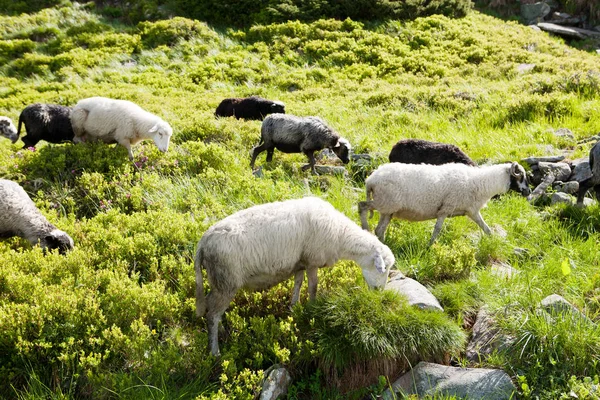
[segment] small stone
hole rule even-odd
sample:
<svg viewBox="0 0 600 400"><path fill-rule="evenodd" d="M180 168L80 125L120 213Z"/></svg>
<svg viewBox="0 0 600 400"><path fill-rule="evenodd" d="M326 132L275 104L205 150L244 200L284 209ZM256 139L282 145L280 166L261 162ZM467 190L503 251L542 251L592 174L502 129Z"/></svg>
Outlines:
<svg viewBox="0 0 600 400"><path fill-rule="evenodd" d="M559 128L553 132L555 136L562 137L566 137L570 139L574 139L575 137L574 133L569 129L567 128Z"/></svg>
<svg viewBox="0 0 600 400"><path fill-rule="evenodd" d="M415 280L407 277L396 275L386 284L385 290L391 290L404 296L407 298L410 305L416 306L422 309L443 311L443 309L433 294L424 286Z"/></svg>
<svg viewBox="0 0 600 400"><path fill-rule="evenodd" d="M551 200L551 205L564 203L567 204L572 205L573 203L573 198L569 194L561 192L557 192L552 195Z"/></svg>
<svg viewBox="0 0 600 400"><path fill-rule="evenodd" d="M535 64L531 64L523 63L524 64L519 64L517 67L517 72L522 73L532 71L535 67L536 66Z"/></svg>
<svg viewBox="0 0 600 400"><path fill-rule="evenodd" d="M570 181L568 182L555 182L553 186L556 191L571 194L577 193L579 189L579 182L575 181Z"/></svg>
<svg viewBox="0 0 600 400"><path fill-rule="evenodd" d="M266 379L265 377L260 395L259 400L275 400L287 394L288 387L291 382L291 377L288 371L284 368L274 365L265 372Z"/></svg>

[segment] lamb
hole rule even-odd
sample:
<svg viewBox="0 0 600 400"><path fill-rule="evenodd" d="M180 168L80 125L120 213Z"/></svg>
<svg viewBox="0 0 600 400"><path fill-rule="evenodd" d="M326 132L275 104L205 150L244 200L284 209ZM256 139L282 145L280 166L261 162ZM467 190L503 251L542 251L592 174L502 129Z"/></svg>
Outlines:
<svg viewBox="0 0 600 400"><path fill-rule="evenodd" d="M600 160L600 142L597 142L590 151L589 156L589 166L592 172L592 176L580 182L579 183L579 190L577 200L577 206L579 207L583 206L583 202L585 195L589 189L593 188L595 192L596 197L600 202L600 162L595 162L595 160Z"/></svg>
<svg viewBox="0 0 600 400"><path fill-rule="evenodd" d="M383 241L386 229L392 217L413 221L421 221L431 219L437 219L429 245L433 244L441 230L445 218L454 216L467 215L488 235L491 231L479 212L492 197L512 189L526 196L530 193L525 171L521 165L514 162L488 166L474 167L455 163L440 165L391 163L380 166L366 181L367 200L358 204L359 212L363 229L369 230L366 212L376 210L380 211L380 219L375 231L376 236Z"/></svg>
<svg viewBox="0 0 600 400"><path fill-rule="evenodd" d="M263 120L264 117L272 113L285 113L285 106L283 102L270 100L257 96L252 96L247 98L229 98L225 99L220 103L215 112L215 116L220 117L227 117L234 116L238 119L257 120Z"/></svg>
<svg viewBox="0 0 600 400"><path fill-rule="evenodd" d="M364 278L370 287L384 287L391 267L396 260L390 249L324 200L313 197L303 198L254 206L231 215L209 228L198 243L195 259L196 293L196 311L198 318L207 314L210 352L218 356L219 350L217 333L219 320L238 290L243 288L254 290L267 289L295 275L295 282L291 300L292 305L298 301L305 270L308 277L308 290L311 301L315 298L317 289L317 268L331 266L341 259L355 260L361 267ZM211 291L204 297L202 267L206 269Z"/></svg>
<svg viewBox="0 0 600 400"><path fill-rule="evenodd" d="M167 151L172 133L172 129L170 125L157 116L146 111L132 102L101 97L91 97L80 101L74 106L71 119L75 136L73 141L77 143L95 139L108 143L118 143L127 149L130 161L134 159L131 146L145 139L153 139L159 150L163 152Z"/></svg>
<svg viewBox="0 0 600 400"><path fill-rule="evenodd" d="M422 163L436 165L440 165L450 163L460 163L473 166L478 165L455 145L428 141L420 139L405 139L397 142L393 147L389 155L389 162L395 162L413 164L420 164Z"/></svg>
<svg viewBox="0 0 600 400"><path fill-rule="evenodd" d="M266 162L271 162L275 148L286 153L303 153L309 158L309 164L302 167L302 171L310 168L312 172L316 174L314 153L325 148L330 148L344 164L348 163L351 146L348 140L344 139L324 122L321 118L312 116L306 117L301 117L285 114L274 114L269 116L263 121L261 129L261 139L259 145L253 148L252 153L251 166L253 170L256 157L263 151L267 151Z"/></svg>
<svg viewBox="0 0 600 400"><path fill-rule="evenodd" d="M15 127L10 118L4 116L0 116L0 135L9 139L14 143L18 140L18 136L16 127Z"/></svg>
<svg viewBox="0 0 600 400"><path fill-rule="evenodd" d="M20 135L23 123L28 134L21 139L24 143L23 148L34 147L41 139L51 143L72 142L74 135L70 119L72 110L70 107L54 104L47 104L35 103L24 108L19 117L17 139Z"/></svg>
<svg viewBox="0 0 600 400"><path fill-rule="evenodd" d="M22 187L18 184L10 180L0 179L0 237L5 237L20 236L25 238L33 245L39 244L45 250L58 249L61 254L74 248L74 244L72 238L65 232L58 229L45 218L38 209Z"/></svg>

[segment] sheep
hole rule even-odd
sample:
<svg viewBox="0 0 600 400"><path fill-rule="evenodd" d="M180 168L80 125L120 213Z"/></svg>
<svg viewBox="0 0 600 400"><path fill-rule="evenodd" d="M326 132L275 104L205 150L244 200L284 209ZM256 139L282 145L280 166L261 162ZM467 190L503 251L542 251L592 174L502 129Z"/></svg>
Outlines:
<svg viewBox="0 0 600 400"><path fill-rule="evenodd" d="M287 114L274 114L269 116L262 122L260 143L252 151L251 167L253 170L256 158L262 151L267 151L266 162L271 162L275 148L286 153L303 153L309 158L309 164L303 166L302 171L310 168L312 172L316 174L314 153L325 148L330 148L344 164L348 163L351 146L348 140L344 139L324 122L321 118L312 116L306 117L299 117Z"/></svg>
<svg viewBox="0 0 600 400"><path fill-rule="evenodd" d="M70 118L72 109L70 107L54 104L49 104L35 103L24 108L19 117L17 138L20 136L22 123L28 133L21 139L24 143L23 148L34 147L41 139L51 143L72 142L74 135Z"/></svg>
<svg viewBox="0 0 600 400"><path fill-rule="evenodd" d="M589 156L589 166L592 172L592 176L580 182L579 183L579 188L577 200L577 206L579 207L583 206L583 202L585 195L590 188L594 189L597 200L600 201L600 162L595 162L595 160L600 160L600 142L597 142L590 151Z"/></svg>
<svg viewBox="0 0 600 400"><path fill-rule="evenodd" d="M106 143L118 143L127 149L130 161L134 159L131 146L144 139L152 139L162 153L167 151L172 133L172 129L170 125L157 116L146 111L132 102L101 97L92 97L79 101L73 108L71 119L75 136L73 141L77 143L95 139L100 140Z"/></svg>
<svg viewBox="0 0 600 400"><path fill-rule="evenodd" d="M428 141L420 139L405 139L397 142L393 147L389 155L389 162L395 162L413 164L420 164L422 163L436 165L440 165L450 163L460 163L473 166L478 165L455 145Z"/></svg>
<svg viewBox="0 0 600 400"><path fill-rule="evenodd" d="M285 113L285 106L283 102L270 100L257 96L252 96L247 98L228 98L223 100L218 106L215 112L215 117L227 117L234 116L238 119L257 120L263 120L263 118L269 114L276 113Z"/></svg>
<svg viewBox="0 0 600 400"><path fill-rule="evenodd" d="M33 245L39 244L45 250L58 249L61 254L74 248L74 243L71 237L63 231L58 229L45 218L37 208L26 192L18 183L8 180L0 179L0 237L5 237L20 236L26 239Z"/></svg>
<svg viewBox="0 0 600 400"><path fill-rule="evenodd" d="M16 127L15 127L10 118L4 116L0 116L0 135L9 139L14 143L18 140L18 136Z"/></svg>
<svg viewBox="0 0 600 400"><path fill-rule="evenodd" d="M308 277L308 290L311 301L316 297L318 268L331 266L341 259L355 260L361 267L363 275L368 285L373 288L385 287L390 269L396 260L390 249L324 200L313 197L304 198L254 206L231 215L212 226L205 232L198 244L195 259L196 299L196 313L198 317L207 316L210 352L214 355L220 354L217 334L219 321L238 290L243 288L254 290L266 289L294 276L294 286L291 299L292 306L298 301L305 270ZM203 286L202 268L206 269L211 291L205 298Z"/></svg>
<svg viewBox="0 0 600 400"><path fill-rule="evenodd" d="M487 234L491 234L491 230L484 221L479 211L495 195L504 193L511 189L518 191L525 197L530 193L525 171L521 165L514 162L496 165L477 167L454 163L441 165L391 163L380 166L366 181L367 201L359 202L358 207L363 229L370 230L365 212L376 210L380 211L380 219L375 231L376 236L383 242L386 229L392 217L413 221L421 221L431 219L437 219L429 245L433 244L441 230L445 218L454 216L467 215Z"/></svg>

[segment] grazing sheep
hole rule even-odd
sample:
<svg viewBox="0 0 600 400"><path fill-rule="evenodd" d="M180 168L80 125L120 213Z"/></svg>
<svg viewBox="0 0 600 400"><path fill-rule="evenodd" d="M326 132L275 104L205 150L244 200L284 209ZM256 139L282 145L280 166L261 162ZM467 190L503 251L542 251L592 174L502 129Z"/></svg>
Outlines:
<svg viewBox="0 0 600 400"><path fill-rule="evenodd" d="M478 165L473 161L455 145L428 141L419 139L405 139L397 142L393 147L389 155L389 161L393 162L413 164L420 164L422 163L435 165L439 165L451 163L460 163L473 166Z"/></svg>
<svg viewBox="0 0 600 400"><path fill-rule="evenodd" d="M267 151L266 162L271 162L275 148L286 153L303 153L309 158L309 164L303 166L303 170L310 168L316 175L314 153L325 148L330 148L345 164L349 162L349 154L351 150L351 145L347 140L341 137L320 118L311 116L307 117L300 117L284 114L275 114L269 116L263 121L261 129L261 139L259 145L253 148L252 153L251 166L253 170L256 157L263 151Z"/></svg>
<svg viewBox="0 0 600 400"><path fill-rule="evenodd" d="M592 172L592 176L580 182L579 183L579 190L577 200L577 206L583 206L583 202L585 195L589 189L593 188L597 199L600 203L600 142L597 142L590 151L589 156L589 166ZM599 162L594 162L597 160Z"/></svg>
<svg viewBox="0 0 600 400"><path fill-rule="evenodd" d="M0 116L0 135L9 139L14 143L18 140L17 130L12 122L10 118L4 116Z"/></svg>
<svg viewBox="0 0 600 400"><path fill-rule="evenodd" d="M59 143L67 141L72 142L74 135L71 123L71 108L65 106L54 104L47 104L35 103L24 108L19 117L17 139L21 132L21 127L23 123L27 133L22 139L24 143L23 148L34 147L41 139L51 143Z"/></svg>
<svg viewBox="0 0 600 400"><path fill-rule="evenodd" d="M525 171L521 165L514 162L490 166L474 167L461 164L450 164L440 165L391 163L380 166L366 181L367 201L358 204L363 229L369 230L366 212L376 210L380 211L380 219L375 232L378 238L383 241L386 229L392 217L413 221L421 221L431 219L437 219L430 243L434 242L440 231L445 218L467 214L487 235L492 232L484 221L479 210L494 196L512 189L526 196L530 193Z"/></svg>
<svg viewBox="0 0 600 400"><path fill-rule="evenodd" d="M142 140L152 139L160 151L164 152L168 150L169 142L172 135L172 129L170 125L157 116L144 110L137 105L129 101L112 99L101 97L92 97L80 101L74 106L71 119L75 135L74 142L78 143L93 139L101 140L106 143L117 143L128 149L129 159L133 161L133 153L131 147Z"/></svg>
<svg viewBox="0 0 600 400"><path fill-rule="evenodd" d="M209 228L198 243L195 259L196 289L196 312L199 318L207 313L210 352L214 355L219 355L217 332L219 320L238 290L243 288L255 290L267 289L295 275L295 282L291 301L292 305L298 301L305 270L308 276L308 292L311 300L315 298L317 289L317 269L335 264L340 259L354 260L361 266L363 275L370 287L385 287L390 268L395 262L392 252L373 235L360 229L355 223L327 202L318 198L306 198L258 205L238 212L226 218ZM206 270L211 290L205 299L202 272L203 266Z"/></svg>
<svg viewBox="0 0 600 400"><path fill-rule="evenodd" d="M220 117L227 117L234 116L238 119L261 120L269 114L276 113L285 113L285 106L283 102L269 100L258 96L253 96L246 98L229 98L225 99L220 103L215 112L215 116Z"/></svg>
<svg viewBox="0 0 600 400"><path fill-rule="evenodd" d="M0 237L20 236L26 238L33 246L39 243L42 248L51 250L57 248L61 254L73 248L73 241L67 233L58 229L45 218L40 212L22 187L18 184L8 180L0 179Z"/></svg>

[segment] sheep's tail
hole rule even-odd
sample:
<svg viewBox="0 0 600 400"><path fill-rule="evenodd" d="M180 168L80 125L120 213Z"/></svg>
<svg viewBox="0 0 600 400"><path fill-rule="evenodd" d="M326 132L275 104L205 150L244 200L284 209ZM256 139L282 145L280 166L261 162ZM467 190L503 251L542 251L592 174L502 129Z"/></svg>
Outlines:
<svg viewBox="0 0 600 400"><path fill-rule="evenodd" d="M373 206L372 195L372 189L367 184L366 195L366 201L358 203L358 208L361 221L362 228L365 230L370 231L370 229L367 217L367 211L370 211L370 218L374 217L373 216L373 209L372 204Z"/></svg>
<svg viewBox="0 0 600 400"><path fill-rule="evenodd" d="M195 277L196 289L195 293L196 301L196 314L198 318L204 316L207 310L204 291L203 284L202 265L203 267L203 260L204 262L202 249L199 244L195 257L194 261L195 269Z"/></svg>
<svg viewBox="0 0 600 400"><path fill-rule="evenodd" d="M18 126L17 131L17 138L20 137L21 129L21 125L24 123L23 118L23 114L22 112L19 116Z"/></svg>

